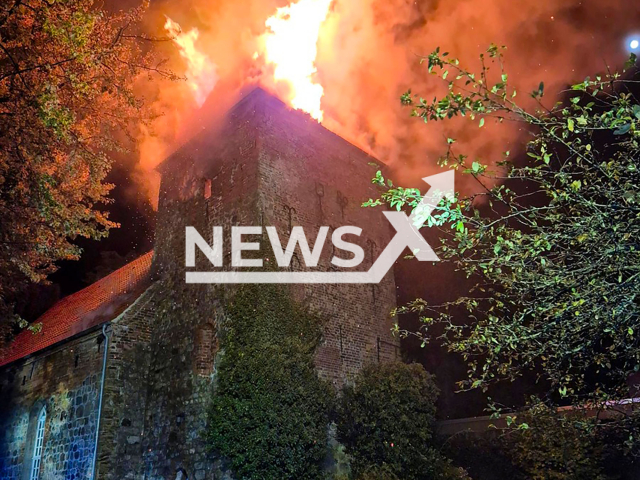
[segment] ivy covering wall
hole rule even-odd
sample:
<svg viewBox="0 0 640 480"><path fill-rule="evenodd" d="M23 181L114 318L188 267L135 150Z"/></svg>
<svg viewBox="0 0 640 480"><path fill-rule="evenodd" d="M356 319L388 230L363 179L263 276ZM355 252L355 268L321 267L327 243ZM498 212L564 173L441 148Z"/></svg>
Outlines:
<svg viewBox="0 0 640 480"><path fill-rule="evenodd" d="M318 378L313 362L314 354L321 339L323 321L292 301L286 287L271 285L248 285L240 288L227 308L228 318L221 327L221 341L222 353L218 364L217 383L209 417L209 445L222 456L237 480L316 480L324 477L323 464L328 455L328 427L334 400L333 387Z"/></svg>

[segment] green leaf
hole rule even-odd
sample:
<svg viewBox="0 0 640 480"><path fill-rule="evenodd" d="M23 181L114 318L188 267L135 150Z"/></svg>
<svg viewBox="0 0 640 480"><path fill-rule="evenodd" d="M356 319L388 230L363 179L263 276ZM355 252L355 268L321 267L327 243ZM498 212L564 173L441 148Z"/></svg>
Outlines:
<svg viewBox="0 0 640 480"><path fill-rule="evenodd" d="M481 118L479 124L479 128L482 128L483 127L485 123L485 119L483 118Z"/></svg>
<svg viewBox="0 0 640 480"><path fill-rule="evenodd" d="M614 131L614 135L620 136L621 135L627 134L630 130L631 128L631 124L624 124Z"/></svg>

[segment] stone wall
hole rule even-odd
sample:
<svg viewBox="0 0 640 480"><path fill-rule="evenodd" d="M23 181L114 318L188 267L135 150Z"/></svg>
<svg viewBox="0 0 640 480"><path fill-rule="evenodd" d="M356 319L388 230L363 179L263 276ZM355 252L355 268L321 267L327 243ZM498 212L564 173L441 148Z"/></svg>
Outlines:
<svg viewBox="0 0 640 480"><path fill-rule="evenodd" d="M213 393L214 361L217 350L217 316L221 311L218 298L211 289L188 285L169 276L157 280L127 311L112 322L112 346L109 351L98 461L98 480L143 479L147 480L174 479L180 469L195 479L214 478L215 459L207 452L205 436L208 403Z"/></svg>
<svg viewBox="0 0 640 480"><path fill-rule="evenodd" d="M312 245L321 225L331 229L316 271L345 271L331 264L331 258L342 253L331 246L330 235L335 228L348 225L363 228L361 237L350 237L365 250L365 260L359 269L368 269L392 237L391 227L379 209L363 209L361 203L379 193L371 183L374 159L300 112L291 111L281 102L258 88L232 109L219 129L202 133L180 150L162 166L162 180L156 238L156 271L184 282L184 234L186 226L193 226L211 243L212 226L224 226L224 269L230 269L230 230L233 225L276 226L284 246L293 227L302 226ZM347 381L367 362L394 360L399 356L399 344L391 334L392 319L389 314L396 304L394 274L390 272L378 285L295 285L291 287L293 296L327 318L324 340L317 357L318 372L338 386ZM197 270L205 271L213 269L204 256L197 253ZM292 269L307 268L296 253L291 264ZM220 296L231 296L233 288L217 287ZM263 245L269 242L265 233L260 240Z"/></svg>
<svg viewBox="0 0 640 480"><path fill-rule="evenodd" d="M113 480L129 479L172 480L180 470L195 480L224 478L221 465L206 448L207 407L215 389L215 365L220 324L225 315L223 305L233 297L234 287L185 284L185 226L194 226L211 243L212 226L225 227L224 269L230 268L230 232L233 225L276 226L284 245L293 227L302 226L312 244L320 226L358 226L364 230L357 241L366 253L362 269L368 269L394 234L379 210L362 209L361 202L378 194L369 181L375 170L368 165L372 158L302 114L288 110L282 103L258 89L237 105L217 130L204 132L179 151L163 166L153 266L154 284L111 324L98 458L98 479ZM4 408L0 448L0 479L21 480L38 409L45 403L52 417L48 420L43 471L51 473L44 478L89 479L89 463L92 458L101 367L100 332L95 332L0 372L8 408ZM319 373L339 387L366 363L397 359L399 346L390 333L391 320L389 313L395 305L395 282L391 271L379 285L292 285L290 293L328 321L316 361ZM339 254L327 240L317 270L337 272L330 259ZM198 270L211 270L211 265L200 253L197 257ZM296 254L291 269L307 268Z"/></svg>
<svg viewBox="0 0 640 480"><path fill-rule="evenodd" d="M145 292L124 312L111 322L110 347L108 353L98 458L97 479L112 479L139 478L138 474L142 469L143 446L141 440L145 433L146 403L149 382L150 346L151 333L156 309L154 291L152 286Z"/></svg>
<svg viewBox="0 0 640 480"><path fill-rule="evenodd" d="M216 132L205 131L176 153L162 168L153 268L156 283L114 323L114 345L122 345L109 358L104 424L99 457L101 479L143 478L147 480L173 479L180 470L196 480L224 478L220 464L206 448L207 407L215 388L215 363L219 333L217 327L225 314L223 304L233 297L233 286L189 285L185 283L185 226L193 226L211 243L213 226L224 226L224 269L230 269L230 230L233 225L276 225L284 243L292 226L302 225L310 238L323 226L359 225L364 230L359 242L367 253L364 268L368 268L392 236L391 230L379 211L361 209L361 202L377 194L370 183L370 157L301 114L287 110L280 102L257 90L231 111ZM394 360L398 354L397 342L390 336L390 311L395 305L395 284L391 273L378 285L326 285L292 286L292 294L325 317L328 322L317 362L319 372L339 386L367 362ZM327 243L319 267L329 271L334 250ZM197 270L212 269L204 255L197 254ZM124 343L121 331L136 341ZM292 268L302 268L299 260Z"/></svg>
<svg viewBox="0 0 640 480"><path fill-rule="evenodd" d="M101 331L94 331L60 346L39 353L31 358L8 365L0 370L0 466L0 480L28 480L38 416L44 406L46 412L45 431L41 465L41 478L48 480L77 480L90 478L92 472L98 409L98 403L103 354L103 337Z"/></svg>
<svg viewBox="0 0 640 480"><path fill-rule="evenodd" d="M302 226L308 238L315 238L320 226L330 226L330 233L341 226L355 226L363 229L360 236L350 236L349 241L358 244L365 252L364 262L356 270L368 270L392 237L392 228L379 209L366 209L361 206L363 202L380 194L371 183L377 161L340 137L327 130L301 112L290 111L278 100L259 91L254 100L261 108L254 108L255 121L259 126L259 147L260 203L267 224L276 226L281 235L283 245L288 241L288 234L293 226ZM338 386L347 381L367 363L394 360L399 356L398 342L391 334L392 320L390 312L396 306L394 272L389 272L379 284L319 284L297 285L293 287L296 296L328 320L316 362L320 373ZM349 259L351 254L332 248L329 236L316 271L348 271L349 269L335 267L330 261L334 255Z"/></svg>
<svg viewBox="0 0 640 480"><path fill-rule="evenodd" d="M141 442L143 448L144 478L151 480L175 478L177 470L184 469L189 477L198 480L218 478L214 477L215 459L208 451L206 443L206 428L208 408L214 387L216 341L214 332L223 313L221 303L209 286L187 285L183 282L175 284L168 277L153 287L164 294L157 304L154 333L151 343L151 353L145 434Z"/></svg>

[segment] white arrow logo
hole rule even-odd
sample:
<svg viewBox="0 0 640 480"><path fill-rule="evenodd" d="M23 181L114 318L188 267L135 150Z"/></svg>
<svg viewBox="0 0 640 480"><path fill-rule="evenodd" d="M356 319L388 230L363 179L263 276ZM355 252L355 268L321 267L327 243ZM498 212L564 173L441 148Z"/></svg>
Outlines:
<svg viewBox="0 0 640 480"><path fill-rule="evenodd" d="M311 271L295 272L255 272L227 271L205 272L186 272L186 283L214 283L218 284L253 283L284 283L288 284L299 283L380 283L407 246L419 261L439 261L438 257L419 231L442 198L454 198L454 170L422 178L431 187L409 217L404 212L388 211L383 213L397 232L368 272L315 272Z"/></svg>

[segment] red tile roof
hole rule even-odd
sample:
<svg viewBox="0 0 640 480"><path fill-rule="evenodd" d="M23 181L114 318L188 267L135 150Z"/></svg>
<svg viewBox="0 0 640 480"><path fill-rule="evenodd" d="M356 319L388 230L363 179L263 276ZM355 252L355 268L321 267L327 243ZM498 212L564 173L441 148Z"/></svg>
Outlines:
<svg viewBox="0 0 640 480"><path fill-rule="evenodd" d="M7 364L43 349L116 317L140 295L149 282L149 274L153 252L151 251L85 288L60 300L35 322L43 324L41 331L35 334L27 330L20 332L0 354L0 366Z"/></svg>

